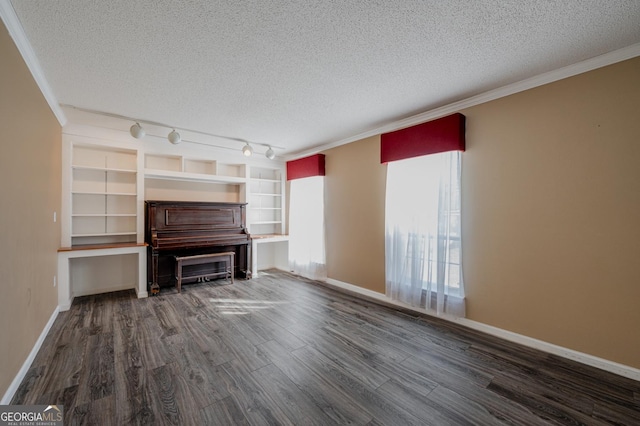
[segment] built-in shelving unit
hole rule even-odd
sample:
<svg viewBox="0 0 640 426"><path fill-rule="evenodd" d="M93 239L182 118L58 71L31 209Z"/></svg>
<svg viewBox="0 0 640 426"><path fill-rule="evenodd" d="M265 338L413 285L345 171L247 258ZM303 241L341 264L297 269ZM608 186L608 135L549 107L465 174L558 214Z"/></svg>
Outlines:
<svg viewBox="0 0 640 426"><path fill-rule="evenodd" d="M62 247L68 247L100 244L143 243L143 199L175 199L179 201L223 201L248 203L247 218L250 233L256 235L285 235L285 179L284 164L276 163L272 166L237 163L218 159L159 152L146 152L142 147L128 148L123 144L101 144L96 139L78 137L65 139L66 173L65 206L67 211L63 228Z"/></svg>
<svg viewBox="0 0 640 426"><path fill-rule="evenodd" d="M141 143L115 134L105 136L103 131L81 129L80 135L63 133L62 158L62 179L63 193L61 217L61 248L59 252L59 306L64 310L69 308L74 296L135 288L139 297L147 297L146 261L146 248L144 242L144 200L206 201L247 203L247 223L250 233L256 236L252 242L253 249L252 268L256 274L258 269L286 265L288 238L285 234L285 167L283 162L267 162L263 159L246 159L223 152L203 150L188 146L159 146L152 140Z"/></svg>
<svg viewBox="0 0 640 426"><path fill-rule="evenodd" d="M199 181L219 183L242 184L246 184L246 172L247 168L245 164L240 164L222 163L215 160L210 160L196 159L175 155L153 154L147 153L145 156L145 167L144 172L145 178L152 179L184 180L193 181Z"/></svg>
<svg viewBox="0 0 640 426"><path fill-rule="evenodd" d="M93 145L74 144L70 148L71 159L70 192L70 246L84 245L88 244L136 242L138 231L137 220L138 214L137 203L139 190L138 189L137 151Z"/></svg>
<svg viewBox="0 0 640 426"><path fill-rule="evenodd" d="M143 242L143 180L139 147L120 141L107 141L93 137L63 134L62 153L62 181L61 246L58 256L58 303L61 310L68 310L75 296L134 288L139 297L146 297L146 248Z"/></svg>
<svg viewBox="0 0 640 426"><path fill-rule="evenodd" d="M194 182L206 182L230 185L237 185L237 202L248 202L248 213L247 222L250 228L250 232L258 235L271 234L283 234L285 221L284 212L284 171L282 166L270 167L225 162L209 159L196 159L185 156L151 153L146 153L144 161L144 179L176 180Z"/></svg>
<svg viewBox="0 0 640 426"><path fill-rule="evenodd" d="M251 166L249 182L248 211L248 221L251 233L256 235L275 234L285 234L284 199L284 174L282 168L272 168Z"/></svg>

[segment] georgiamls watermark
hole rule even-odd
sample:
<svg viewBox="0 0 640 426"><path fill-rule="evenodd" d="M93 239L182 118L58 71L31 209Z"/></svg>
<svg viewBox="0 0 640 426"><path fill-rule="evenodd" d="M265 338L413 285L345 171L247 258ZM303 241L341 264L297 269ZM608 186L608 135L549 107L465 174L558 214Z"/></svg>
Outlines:
<svg viewBox="0 0 640 426"><path fill-rule="evenodd" d="M63 405L8 405L6 406L0 406L0 426L63 426Z"/></svg>

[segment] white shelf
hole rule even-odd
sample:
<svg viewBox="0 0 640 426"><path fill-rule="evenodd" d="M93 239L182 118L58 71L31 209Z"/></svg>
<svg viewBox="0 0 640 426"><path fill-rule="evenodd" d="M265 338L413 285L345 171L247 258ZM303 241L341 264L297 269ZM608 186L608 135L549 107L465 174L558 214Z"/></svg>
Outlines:
<svg viewBox="0 0 640 426"><path fill-rule="evenodd" d="M264 167L257 166L255 167L251 167L250 174L250 178L257 181L259 180L275 182L280 183L283 176L284 176L284 172L282 168Z"/></svg>
<svg viewBox="0 0 640 426"><path fill-rule="evenodd" d="M136 174L138 170L126 169L117 168L103 167L90 166L78 165L72 165L72 169L77 170L87 170L107 172L129 173Z"/></svg>
<svg viewBox="0 0 640 426"><path fill-rule="evenodd" d="M120 193L101 191L74 191L70 194L77 195L96 195L117 196L135 196L138 194L134 193Z"/></svg>
<svg viewBox="0 0 640 426"><path fill-rule="evenodd" d="M246 184L246 178L242 177L216 175L193 173L174 171L151 169L145 169L144 176L149 179L183 180L184 181L195 181L216 183L237 184Z"/></svg>
<svg viewBox="0 0 640 426"><path fill-rule="evenodd" d="M217 162L215 160L193 159L187 158L183 158L182 163L183 164L182 171L186 173L200 174L214 176L218 174L217 166Z"/></svg>
<svg viewBox="0 0 640 426"><path fill-rule="evenodd" d="M89 242L93 244L128 243L141 242L141 231L143 223L141 213L140 193L142 177L139 171L138 150L127 148L97 144L92 141L81 142L75 137L65 137L63 148L63 164L65 168L63 175L64 203L62 246L71 246Z"/></svg>
<svg viewBox="0 0 640 426"><path fill-rule="evenodd" d="M72 239L73 238L88 237L100 237L117 236L136 235L136 234L135 230L134 232L127 232L99 233L95 233L75 234L71 234Z"/></svg>
<svg viewBox="0 0 640 426"><path fill-rule="evenodd" d="M252 183L253 182L262 183L271 183L280 184L281 182L280 180L276 179L257 178L251 178Z"/></svg>
<svg viewBox="0 0 640 426"><path fill-rule="evenodd" d="M285 172L283 167L256 166L250 168L249 173L250 177L249 181L248 198L249 203L248 208L248 223L252 234L259 238L260 235L271 234L282 234L285 230L285 221L284 198L285 186L284 182Z"/></svg>
<svg viewBox="0 0 640 426"><path fill-rule="evenodd" d="M137 151L134 149L121 148L103 145L79 143L73 143L72 151L69 165L73 168L81 168L96 170L133 171L137 171Z"/></svg>
<svg viewBox="0 0 640 426"><path fill-rule="evenodd" d="M80 213L76 214L72 214L72 217L135 217L138 215L134 213L132 214L121 214L101 213L97 213L85 214Z"/></svg>
<svg viewBox="0 0 640 426"><path fill-rule="evenodd" d="M213 159L197 158L191 158L187 156L149 153L145 155L144 178L149 179L174 180L180 181L203 182L227 184L242 184L246 185L247 181L246 172L247 168L246 164L221 162Z"/></svg>

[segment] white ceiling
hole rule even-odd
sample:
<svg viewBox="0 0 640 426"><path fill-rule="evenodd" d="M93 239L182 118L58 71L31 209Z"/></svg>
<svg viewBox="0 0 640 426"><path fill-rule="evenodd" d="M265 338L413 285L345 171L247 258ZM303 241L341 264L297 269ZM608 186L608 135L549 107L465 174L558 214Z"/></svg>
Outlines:
<svg viewBox="0 0 640 426"><path fill-rule="evenodd" d="M287 148L277 154L290 154L345 139L376 127L640 42L640 0L561 0L557 1L457 0L359 0L275 0L221 1L199 0L12 0L12 4L58 103L70 105Z"/></svg>

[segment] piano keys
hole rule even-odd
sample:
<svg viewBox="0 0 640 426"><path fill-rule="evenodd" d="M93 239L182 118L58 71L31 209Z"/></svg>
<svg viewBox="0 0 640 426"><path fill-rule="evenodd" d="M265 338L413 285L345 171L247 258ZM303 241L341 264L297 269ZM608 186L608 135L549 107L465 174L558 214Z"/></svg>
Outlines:
<svg viewBox="0 0 640 426"><path fill-rule="evenodd" d="M250 258L251 238L246 226L246 203L196 202L161 201L145 201L145 241L148 245L148 268L149 286L152 293L160 287L175 285L175 257L227 252L235 252L234 276L239 277L250 278ZM200 268L211 268L213 265L201 265Z"/></svg>

